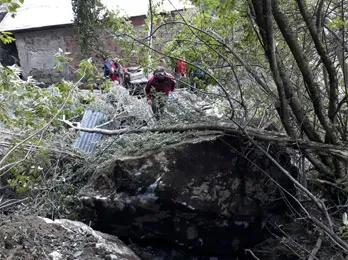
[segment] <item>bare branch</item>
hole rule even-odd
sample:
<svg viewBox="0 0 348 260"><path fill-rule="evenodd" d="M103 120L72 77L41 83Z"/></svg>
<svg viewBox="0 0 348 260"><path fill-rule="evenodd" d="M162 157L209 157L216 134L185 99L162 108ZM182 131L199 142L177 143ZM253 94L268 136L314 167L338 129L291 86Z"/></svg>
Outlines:
<svg viewBox="0 0 348 260"><path fill-rule="evenodd" d="M202 33L218 42L219 43L229 51L246 70L255 80L261 87L264 92L268 94L273 98L277 98L276 96L271 89L257 74L249 65L249 64L242 59L233 49L233 48L226 43L221 36L216 33L217 32L210 31L206 31L190 24L182 21L172 21L160 25L155 29L153 30L153 34L162 27L167 25L170 24L179 24L187 26L197 31ZM132 37L129 35L125 35L142 44L145 45L142 41L143 40L137 40ZM189 64L195 67L196 67L195 64L190 64L192 63L186 62ZM165 54L160 52L153 50L163 55ZM172 58L176 59L178 58L174 57L168 56ZM212 78L215 80L213 77Z"/></svg>
<svg viewBox="0 0 348 260"><path fill-rule="evenodd" d="M249 253L255 260L262 260L256 256L251 249L245 249L245 252Z"/></svg>
<svg viewBox="0 0 348 260"><path fill-rule="evenodd" d="M310 260L319 259L316 256L320 249L322 244L322 240L321 237L319 237L314 247L311 252L309 257L308 260Z"/></svg>

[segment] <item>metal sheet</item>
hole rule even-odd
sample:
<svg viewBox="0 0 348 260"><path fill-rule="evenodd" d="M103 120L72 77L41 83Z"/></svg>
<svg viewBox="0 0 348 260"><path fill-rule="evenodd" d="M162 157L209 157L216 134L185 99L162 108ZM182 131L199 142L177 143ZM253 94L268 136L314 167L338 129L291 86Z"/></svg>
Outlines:
<svg viewBox="0 0 348 260"><path fill-rule="evenodd" d="M103 135L101 134L93 133L89 133L81 131L80 130L80 135L77 140L76 139L72 147L85 151L86 153L90 153L95 150ZM90 128L92 128L103 123L107 120L107 115L103 114L99 112L95 112L91 110L86 110L82 119L81 123L81 127Z"/></svg>

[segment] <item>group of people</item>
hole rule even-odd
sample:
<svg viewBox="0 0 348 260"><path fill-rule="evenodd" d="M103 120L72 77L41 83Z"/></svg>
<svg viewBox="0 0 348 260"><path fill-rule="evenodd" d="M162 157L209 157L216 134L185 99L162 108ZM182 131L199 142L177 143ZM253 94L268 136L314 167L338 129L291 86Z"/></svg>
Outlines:
<svg viewBox="0 0 348 260"><path fill-rule="evenodd" d="M110 78L111 81L118 81L118 83L121 83L121 79L123 71L124 70L120 63L120 59L116 57L114 58L109 57L111 56L106 56L105 60L104 61L104 77L107 78L107 77Z"/></svg>
<svg viewBox="0 0 348 260"><path fill-rule="evenodd" d="M184 61L178 60L176 63L174 78L170 73L166 72L163 66L158 66L154 71L152 76L148 79L147 83L144 88L146 99L147 97L147 102L151 107L155 117L158 121L162 117L168 97L174 90L180 80L181 77L186 77L187 73L186 65ZM110 56L107 56L104 62L104 77L109 77L113 81L117 81L120 83L122 72L123 74L124 70L120 63L120 60L117 58L112 59Z"/></svg>

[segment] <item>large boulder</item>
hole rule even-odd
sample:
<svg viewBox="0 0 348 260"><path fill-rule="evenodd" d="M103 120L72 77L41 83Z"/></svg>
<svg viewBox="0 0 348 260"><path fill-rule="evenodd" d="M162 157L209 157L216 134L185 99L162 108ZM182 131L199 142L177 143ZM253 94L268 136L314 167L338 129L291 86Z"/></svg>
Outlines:
<svg viewBox="0 0 348 260"><path fill-rule="evenodd" d="M264 220L271 214L282 214L284 207L284 195L279 185L291 193L294 189L293 185L265 155L246 140L240 137L212 136L187 141L135 157L114 158L108 166L97 169L80 193L85 218L97 229L142 244L149 244L161 246L175 245L201 253L214 254L229 254L238 250L245 246L250 246L262 240ZM282 149L270 146L268 152L277 158L278 162L287 170L295 172L289 157Z"/></svg>

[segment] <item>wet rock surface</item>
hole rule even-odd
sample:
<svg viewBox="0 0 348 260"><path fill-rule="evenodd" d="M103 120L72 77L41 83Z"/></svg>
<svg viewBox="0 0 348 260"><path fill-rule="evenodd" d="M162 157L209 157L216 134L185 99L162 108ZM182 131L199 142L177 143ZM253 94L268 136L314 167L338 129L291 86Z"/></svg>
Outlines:
<svg viewBox="0 0 348 260"><path fill-rule="evenodd" d="M206 255L231 256L263 240L263 227L266 220L273 215L282 214L285 207L280 189L272 179L293 193L293 185L267 157L248 142L240 138L217 136L196 139L155 151L149 152L141 156L113 159L107 167L97 169L87 185L81 190L80 195L85 221L90 221L97 230L117 235L126 242L133 243L144 246L150 245L159 248L175 247L195 254ZM281 150L270 147L269 152L274 155L283 167L294 172L288 155Z"/></svg>

